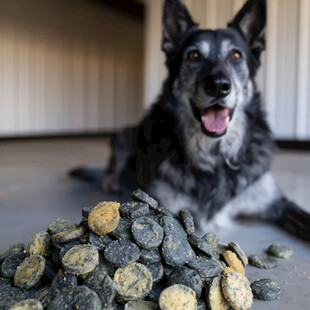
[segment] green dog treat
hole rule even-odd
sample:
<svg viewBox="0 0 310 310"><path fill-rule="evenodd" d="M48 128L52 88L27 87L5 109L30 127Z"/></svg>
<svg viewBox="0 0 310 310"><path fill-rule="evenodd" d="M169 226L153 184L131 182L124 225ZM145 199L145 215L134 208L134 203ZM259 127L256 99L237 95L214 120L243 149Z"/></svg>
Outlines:
<svg viewBox="0 0 310 310"><path fill-rule="evenodd" d="M144 202L148 204L151 208L156 209L157 209L158 205L158 201L157 201L151 197L146 193L141 190L142 189L137 189L131 193L132 198L138 201Z"/></svg>
<svg viewBox="0 0 310 310"><path fill-rule="evenodd" d="M96 267L99 262L99 254L96 248L90 245L76 245L66 252L62 260L62 263L65 270L75 275L82 275L90 272Z"/></svg>
<svg viewBox="0 0 310 310"><path fill-rule="evenodd" d="M45 264L45 260L42 256L38 255L34 255L27 258L17 267L16 272L14 278L14 282L15 286L26 289L28 289L34 286L41 278L44 272L46 263Z"/></svg>
<svg viewBox="0 0 310 310"><path fill-rule="evenodd" d="M180 284L176 284L163 290L159 298L159 303L160 309L165 310L191 310L196 309L197 305L196 296L195 292L190 288L186 286Z"/></svg>
<svg viewBox="0 0 310 310"><path fill-rule="evenodd" d="M267 254L279 258L288 259L293 257L294 253L292 249L284 245L277 244L273 244L271 245L270 245L267 251Z"/></svg>
<svg viewBox="0 0 310 310"><path fill-rule="evenodd" d="M131 301L127 302L124 309L127 310L158 310L159 308L157 304L149 301L138 300L136 301Z"/></svg>
<svg viewBox="0 0 310 310"><path fill-rule="evenodd" d="M274 281L270 279L262 279L252 283L251 286L254 297L254 298L262 300L274 300L280 297L281 289L279 285Z"/></svg>
<svg viewBox="0 0 310 310"><path fill-rule="evenodd" d="M248 259L246 255L239 245L235 242L230 242L228 245L229 249L234 252L243 264L244 266L248 265Z"/></svg>
<svg viewBox="0 0 310 310"><path fill-rule="evenodd" d="M265 254L261 255L257 254L252 254L254 255L249 256L249 260L250 264L256 267L264 269L268 269L275 268L277 265L277 261L273 258L272 257Z"/></svg>
<svg viewBox="0 0 310 310"><path fill-rule="evenodd" d="M72 222L62 219L56 219L58 220L54 221L48 225L48 233L51 235L55 234L69 230L77 228L78 226L76 223Z"/></svg>
<svg viewBox="0 0 310 310"><path fill-rule="evenodd" d="M78 239L84 234L84 230L83 227L77 227L79 228L75 228L68 230L53 235L52 238L53 243L60 244L68 243Z"/></svg>
<svg viewBox="0 0 310 310"><path fill-rule="evenodd" d="M26 257L26 255L22 253L20 254L16 254L8 256L4 259L1 265L0 272L2 277L10 279L14 278L15 273L18 266L23 262Z"/></svg>
<svg viewBox="0 0 310 310"><path fill-rule="evenodd" d="M23 253L24 249L24 245L22 244L18 244L6 248L0 251L0 263L8 256L15 254L18 254Z"/></svg>

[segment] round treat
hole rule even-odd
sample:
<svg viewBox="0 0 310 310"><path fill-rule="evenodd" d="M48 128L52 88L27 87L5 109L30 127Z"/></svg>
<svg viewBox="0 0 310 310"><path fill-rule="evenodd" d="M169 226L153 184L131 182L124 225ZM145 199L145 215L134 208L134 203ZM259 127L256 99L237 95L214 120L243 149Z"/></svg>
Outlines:
<svg viewBox="0 0 310 310"><path fill-rule="evenodd" d="M264 269L268 269L275 268L277 265L277 261L273 258L267 255L263 254L264 255L255 254L250 256L249 255L249 260L250 264L256 267Z"/></svg>
<svg viewBox="0 0 310 310"><path fill-rule="evenodd" d="M42 232L36 233L32 238L27 247L26 252L29 255L40 255L44 257L47 257L50 253L51 241L51 237L47 232L43 231Z"/></svg>
<svg viewBox="0 0 310 310"><path fill-rule="evenodd" d="M107 262L108 263L113 266L120 267L124 267L138 260L140 256L140 251L138 246L132 242L127 240L116 240L107 245L104 251L104 257Z"/></svg>
<svg viewBox="0 0 310 310"><path fill-rule="evenodd" d="M162 254L165 261L168 265L175 266L182 266L190 261L194 256L195 258L195 254L188 242L184 239L176 235L170 235L165 237L162 246Z"/></svg>
<svg viewBox="0 0 310 310"><path fill-rule="evenodd" d="M131 193L132 198L139 201L147 203L151 208L156 209L158 208L158 201L157 201L144 192L140 189L137 189Z"/></svg>
<svg viewBox="0 0 310 310"><path fill-rule="evenodd" d="M180 209L179 216L180 222L181 222L187 234L190 235L195 233L195 230L194 221L191 213L190 210L186 209L182 209L181 211Z"/></svg>
<svg viewBox="0 0 310 310"><path fill-rule="evenodd" d="M242 273L240 274L245 275L245 272L244 267L242 263L235 253L229 250L225 252L224 251L223 257L227 264L237 272Z"/></svg>
<svg viewBox="0 0 310 310"><path fill-rule="evenodd" d="M93 209L90 213L88 217L88 225L91 231L101 236L111 232L118 226L119 221L120 217L119 210L120 204L116 202L99 202Z"/></svg>
<svg viewBox="0 0 310 310"><path fill-rule="evenodd" d="M99 261L99 254L96 248L90 245L76 245L66 252L62 260L62 263L65 270L75 275L80 275L85 274L91 272L95 268Z"/></svg>
<svg viewBox="0 0 310 310"><path fill-rule="evenodd" d="M193 269L197 271L199 275L203 278L206 278L218 276L222 271L223 269L219 262L213 259L211 259L204 257L199 256L194 258L188 262L188 266Z"/></svg>
<svg viewBox="0 0 310 310"><path fill-rule="evenodd" d="M169 216L163 216L160 223L163 228L164 232L165 232L165 236L172 235L179 236L177 237L182 238L186 239L187 237L187 235L184 229L178 220L173 217Z"/></svg>
<svg viewBox="0 0 310 310"><path fill-rule="evenodd" d="M164 236L162 227L152 219L146 217L143 217L136 219L132 225L131 229L133 237L137 244L142 247L146 249L151 249L156 248L160 245L162 241Z"/></svg>
<svg viewBox="0 0 310 310"><path fill-rule="evenodd" d="M201 239L202 239L208 243L213 247L216 248L218 244L219 240L218 236L216 234L212 233L208 232L210 233L206 233Z"/></svg>
<svg viewBox="0 0 310 310"><path fill-rule="evenodd" d="M52 281L52 288L60 292L64 292L68 289L74 287L75 287L78 285L77 281L77 277L67 272L65 272L61 270L60 269L57 275L56 275Z"/></svg>
<svg viewBox="0 0 310 310"><path fill-rule="evenodd" d="M160 263L162 262L155 262L157 263L147 264L145 265L151 273L152 275L154 285L155 284L160 281L163 278L164 274L164 269L162 264Z"/></svg>
<svg viewBox="0 0 310 310"><path fill-rule="evenodd" d="M198 237L194 235L190 235L189 237L188 235L188 241L194 248L198 249L209 257L213 257L219 259L219 256L214 248L204 239Z"/></svg>
<svg viewBox="0 0 310 310"><path fill-rule="evenodd" d="M77 286L67 291L63 294L57 295L55 299L51 303L48 308L48 310L73 309L88 310L90 309L95 310L101 310L101 302L97 294L86 286Z"/></svg>
<svg viewBox="0 0 310 310"><path fill-rule="evenodd" d="M45 260L42 256L38 255L34 255L27 258L17 267L16 272L14 278L14 282L15 286L22 288L28 289L32 287L39 282L44 272L46 263L45 264Z"/></svg>
<svg viewBox="0 0 310 310"><path fill-rule="evenodd" d="M106 245L107 245L113 241L113 240L109 235L99 236L98 235L91 232L89 234L89 241L91 244L92 245L97 248L98 251L101 252L105 249Z"/></svg>
<svg viewBox="0 0 310 310"><path fill-rule="evenodd" d="M3 287L7 287L11 286L12 282L11 279L4 278L0 277L0 291Z"/></svg>
<svg viewBox="0 0 310 310"><path fill-rule="evenodd" d="M207 302L210 309L211 310L226 310L230 307L225 298L222 291L221 284L221 280L222 278L223 277L219 276L214 278L213 279L207 291Z"/></svg>
<svg viewBox="0 0 310 310"><path fill-rule="evenodd" d="M9 310L43 310L43 307L40 301L32 299L27 299L25 300L20 302L9 308Z"/></svg>
<svg viewBox="0 0 310 310"><path fill-rule="evenodd" d="M52 238L53 243L61 244L70 242L78 239L84 234L84 230L83 227L78 227L76 228L70 229L63 232L58 233L53 235Z"/></svg>
<svg viewBox="0 0 310 310"><path fill-rule="evenodd" d="M65 244L64 244L60 250L59 253L60 258L62 259L68 250L69 250L73 247L77 245L82 245L80 241L76 240L73 241Z"/></svg>
<svg viewBox="0 0 310 310"><path fill-rule="evenodd" d="M254 297L254 298L262 300L273 300L279 298L279 297L281 293L281 289L279 285L274 281L270 279L262 279L252 283L251 286Z"/></svg>
<svg viewBox="0 0 310 310"><path fill-rule="evenodd" d="M6 248L0 251L0 263L8 256L15 254L18 254L23 253L24 249L24 245L22 244L18 244Z"/></svg>
<svg viewBox="0 0 310 310"><path fill-rule="evenodd" d="M267 254L279 258L288 259L293 257L294 253L292 249L284 245L276 244L272 244L274 245L270 245L267 251Z"/></svg>
<svg viewBox="0 0 310 310"><path fill-rule="evenodd" d="M26 257L26 255L22 253L20 254L16 254L8 256L4 259L1 265L0 272L1 270L1 275L2 277L10 279L14 277L17 267L23 262Z"/></svg>
<svg viewBox="0 0 310 310"><path fill-rule="evenodd" d="M191 310L196 309L197 305L196 296L195 292L190 288L186 286L180 284L176 284L174 285L169 287L163 290L161 294L160 293L159 301L160 309L165 310Z"/></svg>
<svg viewBox="0 0 310 310"><path fill-rule="evenodd" d="M241 274L237 272L232 272L223 276L221 283L223 293L227 301L232 308L236 310L245 310L251 307L253 302L253 296L250 285L247 279Z"/></svg>
<svg viewBox="0 0 310 310"><path fill-rule="evenodd" d="M143 265L139 263L134 263L126 267L117 269L114 275L114 279L115 287L119 295L125 300L133 300L142 299L148 295L151 291L153 282L151 272Z"/></svg>
<svg viewBox="0 0 310 310"><path fill-rule="evenodd" d="M149 213L149 206L147 203L132 201L134 202L131 202L123 203L120 208L120 212L123 217L128 218L136 218L150 214Z"/></svg>
<svg viewBox="0 0 310 310"><path fill-rule="evenodd" d="M130 240L132 239L132 235L131 231L132 221L131 219L121 218L117 227L111 234L116 238L119 240Z"/></svg>
<svg viewBox="0 0 310 310"><path fill-rule="evenodd" d="M157 304L149 301L138 300L136 301L130 301L126 303L124 310L158 310L159 308Z"/></svg>
<svg viewBox="0 0 310 310"><path fill-rule="evenodd" d="M170 286L176 284L181 284L191 288L195 291L197 297L199 298L202 290L203 284L202 280L198 273L194 270L186 267L175 267L172 272L169 276L167 280L167 285Z"/></svg>
<svg viewBox="0 0 310 310"><path fill-rule="evenodd" d="M55 296L55 292L52 288L48 287L43 287L45 288L40 289L31 296L32 298L37 300L41 302L42 306L45 308L49 307L48 306L54 298Z"/></svg>
<svg viewBox="0 0 310 310"><path fill-rule="evenodd" d="M248 259L246 255L239 245L235 242L230 242L228 245L229 249L234 252L241 261L242 262L244 266L248 265Z"/></svg>
<svg viewBox="0 0 310 310"><path fill-rule="evenodd" d="M48 225L48 231L51 235L66 231L67 230L74 229L78 227L78 226L76 223L72 222L62 219L56 219L58 220L54 221Z"/></svg>
<svg viewBox="0 0 310 310"><path fill-rule="evenodd" d="M162 261L161 260L161 256L160 252L156 249L151 250L141 249L141 254L139 260L144 264L148 264L158 262Z"/></svg>
<svg viewBox="0 0 310 310"><path fill-rule="evenodd" d="M27 291L24 290L16 287L4 287L0 289L0 309L7 309L17 303L23 300L27 299Z"/></svg>

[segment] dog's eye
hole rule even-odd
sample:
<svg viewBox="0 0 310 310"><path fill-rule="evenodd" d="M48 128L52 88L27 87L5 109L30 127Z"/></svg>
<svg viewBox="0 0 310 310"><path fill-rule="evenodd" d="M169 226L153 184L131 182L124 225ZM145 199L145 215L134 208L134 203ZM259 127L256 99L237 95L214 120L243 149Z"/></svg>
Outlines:
<svg viewBox="0 0 310 310"><path fill-rule="evenodd" d="M187 58L188 60L193 61L197 61L201 59L201 55L199 51L198 50L194 50L190 52L189 51Z"/></svg>
<svg viewBox="0 0 310 310"><path fill-rule="evenodd" d="M241 52L237 50L233 50L231 54L231 59L234 61L239 61L242 57L242 56Z"/></svg>

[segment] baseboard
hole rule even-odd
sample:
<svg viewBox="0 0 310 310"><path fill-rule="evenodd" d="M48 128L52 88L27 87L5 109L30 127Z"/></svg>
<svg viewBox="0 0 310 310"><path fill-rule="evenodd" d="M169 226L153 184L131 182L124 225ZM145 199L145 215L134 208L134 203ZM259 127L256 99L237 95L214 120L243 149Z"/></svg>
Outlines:
<svg viewBox="0 0 310 310"><path fill-rule="evenodd" d="M275 140L277 147L281 149L300 150L310 150L310 141L308 140L303 141L297 140Z"/></svg>

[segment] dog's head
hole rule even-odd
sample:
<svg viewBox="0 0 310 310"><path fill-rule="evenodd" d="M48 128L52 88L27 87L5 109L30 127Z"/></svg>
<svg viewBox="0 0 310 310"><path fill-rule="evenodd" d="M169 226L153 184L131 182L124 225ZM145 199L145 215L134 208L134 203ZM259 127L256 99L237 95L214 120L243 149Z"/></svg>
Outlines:
<svg viewBox="0 0 310 310"><path fill-rule="evenodd" d="M245 104L250 101L253 91L254 77L260 63L259 58L265 47L266 0L248 0L240 11L226 29L212 30L201 30L193 21L181 0L166 0L164 9L163 26L163 35L162 48L166 55L169 72L169 79L174 93L185 98L193 117L200 123L202 132L210 137L217 138L224 136L230 129L229 123L233 119L235 111L242 109Z"/></svg>

